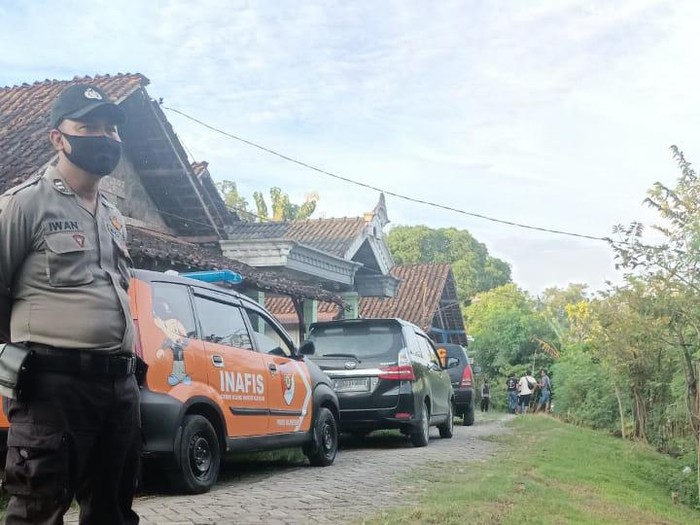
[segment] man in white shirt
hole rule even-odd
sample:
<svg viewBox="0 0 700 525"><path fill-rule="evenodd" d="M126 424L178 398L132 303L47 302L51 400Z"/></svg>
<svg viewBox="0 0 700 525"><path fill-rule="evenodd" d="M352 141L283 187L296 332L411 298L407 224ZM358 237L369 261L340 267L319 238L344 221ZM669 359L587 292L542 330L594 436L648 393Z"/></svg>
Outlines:
<svg viewBox="0 0 700 525"><path fill-rule="evenodd" d="M519 400L519 410L521 414L527 413L531 398L531 396L537 384L537 380L532 376L532 372L528 370L525 375L521 377L518 384Z"/></svg>

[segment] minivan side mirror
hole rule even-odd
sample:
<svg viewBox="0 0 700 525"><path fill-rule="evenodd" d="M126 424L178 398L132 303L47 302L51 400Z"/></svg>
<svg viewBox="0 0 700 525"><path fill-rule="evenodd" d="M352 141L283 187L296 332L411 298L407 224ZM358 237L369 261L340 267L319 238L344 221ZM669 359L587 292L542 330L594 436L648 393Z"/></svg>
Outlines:
<svg viewBox="0 0 700 525"><path fill-rule="evenodd" d="M301 346L299 348L299 352L301 355L310 356L315 354L315 346L313 341L308 340L303 342Z"/></svg>
<svg viewBox="0 0 700 525"><path fill-rule="evenodd" d="M444 347L440 347L437 349L438 359L439 357L440 366L443 370L447 368L447 351Z"/></svg>

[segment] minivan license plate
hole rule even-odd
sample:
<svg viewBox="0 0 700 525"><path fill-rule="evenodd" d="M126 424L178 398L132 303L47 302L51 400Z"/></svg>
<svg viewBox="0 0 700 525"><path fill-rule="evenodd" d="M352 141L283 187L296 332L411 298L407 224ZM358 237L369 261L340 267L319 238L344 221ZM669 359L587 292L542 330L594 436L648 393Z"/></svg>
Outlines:
<svg viewBox="0 0 700 525"><path fill-rule="evenodd" d="M369 391L370 382L368 377L361 378L350 378L334 379L334 390L337 392L364 392Z"/></svg>

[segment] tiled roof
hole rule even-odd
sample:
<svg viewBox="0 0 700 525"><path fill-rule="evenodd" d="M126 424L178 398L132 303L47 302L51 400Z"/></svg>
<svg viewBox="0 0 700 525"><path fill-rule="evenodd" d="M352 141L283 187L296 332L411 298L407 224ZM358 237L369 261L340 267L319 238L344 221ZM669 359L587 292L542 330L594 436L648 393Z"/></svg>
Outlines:
<svg viewBox="0 0 700 525"><path fill-rule="evenodd" d="M423 329L429 328L435 314L439 309L440 301L450 273L450 265L445 263L398 265L393 267L390 273L401 280L395 298L383 298L365 297L360 300L360 313L363 318L397 317L413 323Z"/></svg>
<svg viewBox="0 0 700 525"><path fill-rule="evenodd" d="M167 269L192 270L231 269L241 274L245 279L244 284L270 293L290 295L315 299L332 303L342 303L342 299L336 295L316 287L298 283L273 272L262 271L251 267L243 263L226 258L215 251L162 233L131 225L128 227L129 239L129 249L136 267L163 270Z"/></svg>
<svg viewBox="0 0 700 525"><path fill-rule="evenodd" d="M202 162L195 162L191 163L193 171L196 176L199 176L203 174L208 168L208 162L204 161L200 161Z"/></svg>
<svg viewBox="0 0 700 525"><path fill-rule="evenodd" d="M267 295L265 298L265 308L269 311L283 324L295 324L299 321L291 299L285 296L271 296ZM329 321L334 319L340 310L338 304L322 301L318 305L317 313L318 321Z"/></svg>
<svg viewBox="0 0 700 525"><path fill-rule="evenodd" d="M78 77L67 81L48 80L16 86L0 88L0 194L9 188L24 181L50 160L55 155L48 138L50 108L59 93L66 87L73 84L88 83L96 84L116 101L120 101L138 89L147 85L150 81L142 74L126 74Z"/></svg>
<svg viewBox="0 0 700 525"><path fill-rule="evenodd" d="M400 318L413 323L426 330L430 327L434 317L440 307L440 302L450 274L450 265L445 263L425 264L399 265L393 267L390 273L401 280L396 296L392 298L386 298L364 297L360 299L360 316L364 318ZM296 322L296 315L291 299L284 297L268 297L266 301L266 308L282 321L289 318L292 322ZM336 304L321 302L318 307L319 321L333 319L338 312L338 308Z"/></svg>
<svg viewBox="0 0 700 525"><path fill-rule="evenodd" d="M298 221L256 223L238 223L231 228L230 239L234 240L271 239L280 239L293 240L305 245L343 258L349 249L363 232L366 226L365 220L359 216L355 218L342 218L310 219Z"/></svg>

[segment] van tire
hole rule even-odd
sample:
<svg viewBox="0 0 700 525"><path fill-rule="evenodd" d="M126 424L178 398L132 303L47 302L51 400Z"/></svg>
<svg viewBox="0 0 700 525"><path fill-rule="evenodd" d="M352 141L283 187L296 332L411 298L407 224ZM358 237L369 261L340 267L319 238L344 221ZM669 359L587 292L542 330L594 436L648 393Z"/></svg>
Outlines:
<svg viewBox="0 0 700 525"><path fill-rule="evenodd" d="M423 447L428 445L429 441L430 417L427 403L423 403L419 417L418 425L415 427L410 435L411 442L416 447Z"/></svg>
<svg viewBox="0 0 700 525"><path fill-rule="evenodd" d="M304 452L313 466L328 466L333 463L337 454L339 441L338 430L338 424L332 412L327 407L320 407L315 421L313 430L314 434L314 442L304 447Z"/></svg>
<svg viewBox="0 0 700 525"><path fill-rule="evenodd" d="M216 482L219 473L221 460L221 450L218 437L214 428L208 419L200 415L188 415L184 418L182 436L179 448L176 452L179 468L169 471L168 475L171 485L178 491L193 494L198 494L208 492Z"/></svg>
<svg viewBox="0 0 700 525"><path fill-rule="evenodd" d="M441 438L445 439L449 439L453 437L454 433L454 411L453 404L450 400L448 416L445 422L439 425L438 426L439 433Z"/></svg>

